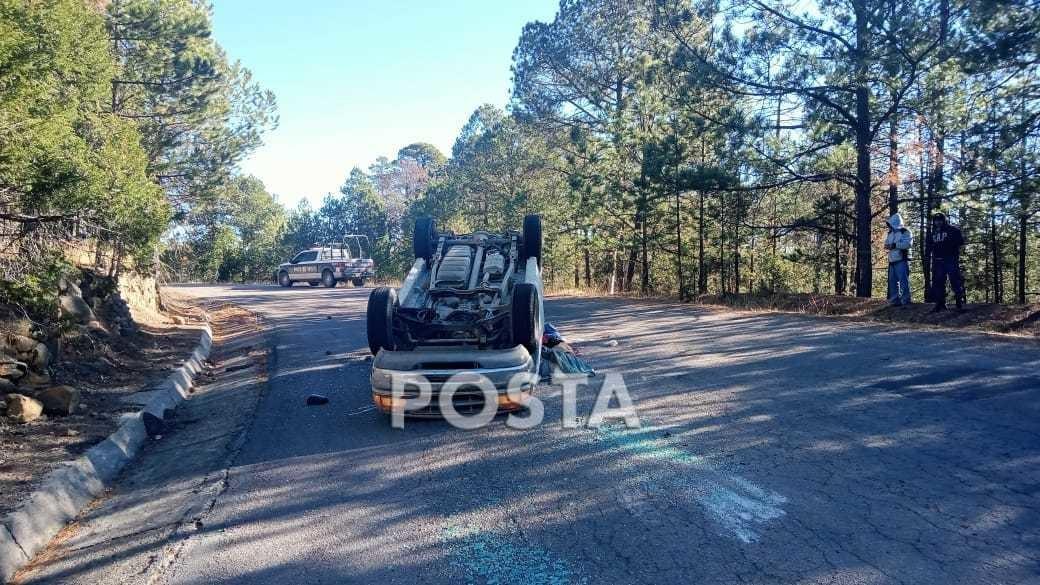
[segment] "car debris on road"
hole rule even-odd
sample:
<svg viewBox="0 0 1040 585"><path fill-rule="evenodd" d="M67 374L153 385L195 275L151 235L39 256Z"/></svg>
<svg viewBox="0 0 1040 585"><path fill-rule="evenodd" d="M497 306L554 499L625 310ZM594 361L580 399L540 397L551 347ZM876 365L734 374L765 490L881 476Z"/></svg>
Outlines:
<svg viewBox="0 0 1040 585"><path fill-rule="evenodd" d="M546 322L543 334L542 361L540 371L541 379L550 379L554 373L571 374L582 374L596 376L596 371L590 364L578 355L578 351L570 345L553 324Z"/></svg>

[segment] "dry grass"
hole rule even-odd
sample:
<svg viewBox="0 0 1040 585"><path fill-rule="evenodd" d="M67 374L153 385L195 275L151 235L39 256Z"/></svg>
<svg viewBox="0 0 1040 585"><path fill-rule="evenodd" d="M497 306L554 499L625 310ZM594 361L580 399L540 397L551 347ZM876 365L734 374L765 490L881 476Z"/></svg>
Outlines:
<svg viewBox="0 0 1040 585"><path fill-rule="evenodd" d="M767 295L738 294L722 295L701 295L685 301L697 305L715 306L744 311L800 313L812 315L837 316L858 320L894 323L923 328L946 328L963 329L1026 337L1040 337L1040 303L1024 305L970 304L961 313L953 309L944 312L932 313L932 303L917 303L907 307L890 307L884 299L867 299L849 296L797 293ZM604 290L569 287L547 287L546 296L587 298L608 296ZM643 295L636 293L618 293L614 297L675 302L676 297L663 295Z"/></svg>
<svg viewBox="0 0 1040 585"><path fill-rule="evenodd" d="M717 295L704 295L694 298L691 302L698 304L720 306L742 310L788 312L817 315L842 316L856 319L930 327L965 329L1031 337L1040 337L1040 304L1022 305L968 304L963 311L950 310L938 313L931 313L933 305L929 303L917 303L907 307L890 307L885 300L832 295L796 294L757 295L741 294L722 297Z"/></svg>

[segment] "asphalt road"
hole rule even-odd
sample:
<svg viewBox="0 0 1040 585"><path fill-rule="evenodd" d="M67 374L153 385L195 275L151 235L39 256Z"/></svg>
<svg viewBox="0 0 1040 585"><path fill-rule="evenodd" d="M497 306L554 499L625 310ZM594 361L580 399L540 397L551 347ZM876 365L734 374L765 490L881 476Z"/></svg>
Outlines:
<svg viewBox="0 0 1040 585"><path fill-rule="evenodd" d="M559 387L540 386L547 420L531 431L512 430L500 418L487 428L464 432L439 421L415 422L398 431L370 407L364 317L368 290L258 287L186 287L178 290L201 298L234 301L264 314L271 328L271 377L241 448L227 466L225 487L161 567L118 578L125 583L203 584L488 583L506 584L645 583L1037 584L1040 575L1040 345L959 332L909 332L890 327L799 316L732 313L688 306L609 299L553 299L546 302L548 317L601 372L590 386L579 389L578 416L588 417L604 372L620 373L636 404L642 427L563 428ZM129 547L138 555L159 546L131 533L90 562L95 576ZM31 582L85 583L75 566L65 567L58 578ZM303 404L312 391L331 396L326 407Z"/></svg>

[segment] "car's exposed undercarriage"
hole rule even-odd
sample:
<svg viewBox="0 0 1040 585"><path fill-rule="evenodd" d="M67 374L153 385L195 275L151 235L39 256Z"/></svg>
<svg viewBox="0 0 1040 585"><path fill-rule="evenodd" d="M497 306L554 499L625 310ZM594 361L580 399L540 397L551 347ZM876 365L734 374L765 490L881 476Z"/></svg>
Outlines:
<svg viewBox="0 0 1040 585"><path fill-rule="evenodd" d="M444 239L433 258L429 286L417 286L413 298L399 308L398 315L405 344L473 344L483 347L504 347L513 345L509 324L513 269L518 261L516 249L519 234L508 234L503 237L480 232L459 238Z"/></svg>
<svg viewBox="0 0 1040 585"><path fill-rule="evenodd" d="M434 232L432 221L424 218L417 221L414 244L417 261L400 291L374 292L370 305L370 343L374 348L409 349L421 346L467 346L479 349L504 349L519 345L531 346L540 303L538 290L526 280L527 261L533 257L537 265L541 252L541 225L538 216L528 216L522 232L493 233L482 231L461 235ZM386 309L381 308L380 295L388 295ZM388 330L383 330L384 315Z"/></svg>

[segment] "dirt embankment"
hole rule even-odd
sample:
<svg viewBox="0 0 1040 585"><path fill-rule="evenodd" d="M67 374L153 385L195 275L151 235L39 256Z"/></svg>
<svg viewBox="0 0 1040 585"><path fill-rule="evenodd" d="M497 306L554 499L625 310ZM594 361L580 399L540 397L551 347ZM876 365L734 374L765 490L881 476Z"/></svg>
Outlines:
<svg viewBox="0 0 1040 585"><path fill-rule="evenodd" d="M187 358L199 340L202 311L163 313L154 284L148 277L123 275L118 283L84 270L81 277L62 284L63 315L67 306L70 324L61 331L48 336L23 318L0 323L0 359L11 365L0 389L0 514L10 510L53 468L77 457L112 433L118 426L121 414L139 410L150 389ZM41 408L42 412L13 412L21 408Z"/></svg>

